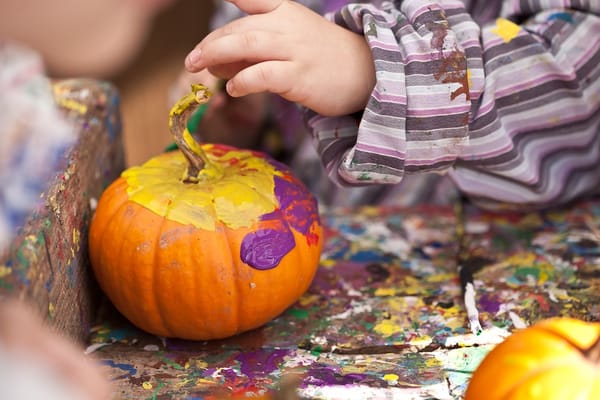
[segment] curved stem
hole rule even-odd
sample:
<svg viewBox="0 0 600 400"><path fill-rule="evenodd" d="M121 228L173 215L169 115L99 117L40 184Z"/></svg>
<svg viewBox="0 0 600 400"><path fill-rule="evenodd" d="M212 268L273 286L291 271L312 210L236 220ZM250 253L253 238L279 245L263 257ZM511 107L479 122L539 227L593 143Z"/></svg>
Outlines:
<svg viewBox="0 0 600 400"><path fill-rule="evenodd" d="M179 99L172 108L169 115L169 128L176 144L182 152L188 162L188 167L183 179L183 183L197 183L199 180L198 176L201 170L210 162L201 147L195 140L187 128L187 121L197 108L202 107L198 112L204 113L207 106L206 104L212 94L206 86L199 84L193 84L191 92Z"/></svg>
<svg viewBox="0 0 600 400"><path fill-rule="evenodd" d="M583 351L584 354L587 359L592 362L596 364L600 364L600 335L597 340L587 349Z"/></svg>

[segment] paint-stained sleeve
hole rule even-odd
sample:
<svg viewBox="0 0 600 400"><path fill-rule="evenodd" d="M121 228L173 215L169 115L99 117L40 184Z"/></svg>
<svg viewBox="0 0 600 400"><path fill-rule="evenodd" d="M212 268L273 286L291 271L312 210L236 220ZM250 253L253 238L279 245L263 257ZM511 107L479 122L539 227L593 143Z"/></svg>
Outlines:
<svg viewBox="0 0 600 400"><path fill-rule="evenodd" d="M590 192L597 186L600 161L600 95L600 40L599 3L562 0L533 0L525 3L515 0L503 1L501 14L488 23L479 25L465 8L464 2L456 0L429 1L409 0L371 4L351 4L330 16L337 24L363 35L371 48L376 71L376 84L363 114L336 118L324 117L308 111L307 121L313 133L318 152L331 179L341 185L398 183L406 173L429 172L449 173L460 189L483 205L491 207L516 205L534 208L563 203Z"/></svg>

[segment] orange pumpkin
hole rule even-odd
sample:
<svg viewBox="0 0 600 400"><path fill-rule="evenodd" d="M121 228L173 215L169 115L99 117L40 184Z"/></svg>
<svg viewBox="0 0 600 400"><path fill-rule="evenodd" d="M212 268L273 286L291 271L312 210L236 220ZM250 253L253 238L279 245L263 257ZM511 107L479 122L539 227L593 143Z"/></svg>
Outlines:
<svg viewBox="0 0 600 400"><path fill-rule="evenodd" d="M600 323L591 323L569 318L554 318L542 321L530 327L514 333L490 352L475 371L468 386L464 400L568 400L572 399L585 400L600 399Z"/></svg>
<svg viewBox="0 0 600 400"><path fill-rule="evenodd" d="M190 113L209 98L204 87L197 85L191 94L181 99L171 111L171 128L181 151L164 153L139 166L128 169L105 190L98 203L90 228L89 245L92 268L101 287L118 310L134 324L144 330L161 336L197 340L224 338L261 326L285 310L308 289L318 266L322 243L322 231L315 199L287 167L261 153L212 144L198 145L184 126Z"/></svg>

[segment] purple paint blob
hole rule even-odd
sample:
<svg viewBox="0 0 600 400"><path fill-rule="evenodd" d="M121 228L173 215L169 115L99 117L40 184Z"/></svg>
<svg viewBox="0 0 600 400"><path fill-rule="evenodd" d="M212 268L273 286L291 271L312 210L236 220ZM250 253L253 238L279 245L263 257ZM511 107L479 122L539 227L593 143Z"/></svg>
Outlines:
<svg viewBox="0 0 600 400"><path fill-rule="evenodd" d="M363 383L369 379L369 375L365 374L355 373L343 374L326 366L315 368L310 369L307 377L303 383L306 385L324 386L341 385L354 385Z"/></svg>
<svg viewBox="0 0 600 400"><path fill-rule="evenodd" d="M290 350L276 349L271 351L267 350L248 351L240 353L235 359L240 363L240 372L250 379L254 379L258 376L263 377L279 369L279 365L283 363L284 359L288 354Z"/></svg>
<svg viewBox="0 0 600 400"><path fill-rule="evenodd" d="M485 292L478 301L478 305L481 310L491 314L495 314L499 311L501 306L501 302L496 299Z"/></svg>
<svg viewBox="0 0 600 400"><path fill-rule="evenodd" d="M287 180L279 176L274 176L274 193L279 205L278 209L261 217L261 221L269 221L268 228L260 229L245 236L242 242L240 252L242 261L254 268L261 270L267 270L276 267L287 253L294 249L296 245L294 236L290 227L306 236L310 233L313 222L318 221L318 207L315 199L299 181Z"/></svg>
<svg viewBox="0 0 600 400"><path fill-rule="evenodd" d="M284 256L295 247L295 240L293 235L288 226L281 221L276 221L282 226L275 228L263 229L247 234L244 238L241 245L241 260L254 268L261 270L267 270L276 267Z"/></svg>

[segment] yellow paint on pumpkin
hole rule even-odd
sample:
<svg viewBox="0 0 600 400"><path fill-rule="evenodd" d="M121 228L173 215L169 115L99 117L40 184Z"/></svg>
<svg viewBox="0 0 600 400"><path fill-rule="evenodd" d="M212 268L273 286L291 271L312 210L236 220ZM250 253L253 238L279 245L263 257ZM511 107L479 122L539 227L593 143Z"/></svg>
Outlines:
<svg viewBox="0 0 600 400"><path fill-rule="evenodd" d="M142 383L142 387L147 390L151 390L153 387L152 383L147 381L146 381Z"/></svg>
<svg viewBox="0 0 600 400"><path fill-rule="evenodd" d="M502 38L505 43L508 43L516 37L520 31L520 26L506 19L502 18L498 18L496 21L496 28L491 31L496 34Z"/></svg>
<svg viewBox="0 0 600 400"><path fill-rule="evenodd" d="M127 191L129 199L159 215L164 216L168 219L183 224L190 224L200 229L215 230L215 221L220 221L233 229L252 226L261 216L274 210L277 204L274 192L273 175L283 175L265 159L255 156L250 151L238 150L222 151L210 144L204 144L202 149L210 161L200 173L199 177L201 184L182 184L181 179L189 165L181 152L165 153L150 160L141 166L128 169L122 175L127 181L128 186Z"/></svg>

